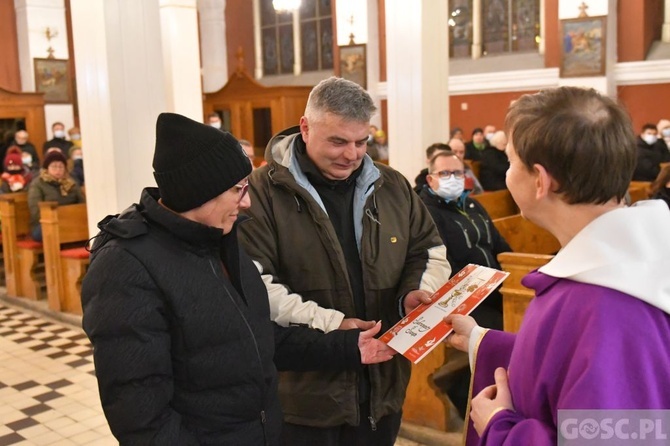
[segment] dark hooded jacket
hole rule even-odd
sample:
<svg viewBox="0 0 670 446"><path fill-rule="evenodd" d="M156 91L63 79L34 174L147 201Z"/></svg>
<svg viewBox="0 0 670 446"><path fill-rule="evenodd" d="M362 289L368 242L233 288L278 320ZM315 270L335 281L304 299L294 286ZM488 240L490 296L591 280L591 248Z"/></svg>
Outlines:
<svg viewBox="0 0 670 446"><path fill-rule="evenodd" d="M219 230L186 219L159 205L157 189L145 189L139 205L133 205L118 216L110 216L99 223L100 232L93 242L91 265L82 285L83 326L94 347L94 358L102 405L112 431L122 445L272 445L278 443L282 419L277 393L277 368L294 370L360 368L360 354L357 346L359 330L339 331L325 334L302 327L282 328L271 322L266 289L254 264L237 243L236 226L226 236Z"/></svg>

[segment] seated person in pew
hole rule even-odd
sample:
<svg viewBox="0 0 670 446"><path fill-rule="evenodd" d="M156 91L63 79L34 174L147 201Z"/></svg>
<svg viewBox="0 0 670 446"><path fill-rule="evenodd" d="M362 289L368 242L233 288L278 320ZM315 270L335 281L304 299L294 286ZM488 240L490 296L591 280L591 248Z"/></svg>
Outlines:
<svg viewBox="0 0 670 446"><path fill-rule="evenodd" d="M502 269L496 258L499 253L511 251L510 246L499 233L483 206L469 197L469 192L464 190L464 162L451 152L442 150L435 153L430 161L429 172L426 176L428 186L421 191L420 196L428 209L447 249L447 257L452 269L452 276L470 263ZM498 329L503 328L502 297L499 291L495 290L472 314L480 325ZM467 366L451 376L443 386L462 417L465 416L469 390L470 374Z"/></svg>
<svg viewBox="0 0 670 446"><path fill-rule="evenodd" d="M505 153L505 148L507 144L507 138L504 131L497 131L492 136L490 140L490 144L481 154L479 179L485 191L493 191L506 189L505 179L506 177L506 172L509 167L509 161Z"/></svg>
<svg viewBox="0 0 670 446"><path fill-rule="evenodd" d="M40 222L39 202L46 201L55 201L62 205L81 203L85 203L85 198L79 186L69 175L66 166L67 161L61 150L56 148L48 151L45 155L41 170L38 177L34 178L30 184L28 191L28 203L30 214L31 236L36 241L42 241L42 232Z"/></svg>
<svg viewBox="0 0 670 446"><path fill-rule="evenodd" d="M661 170L658 176L651 186L649 192L649 198L654 199L658 199L663 200L670 208L670 165L665 165Z"/></svg>
<svg viewBox="0 0 670 446"><path fill-rule="evenodd" d="M91 246L91 264L82 284L83 327L94 347L95 370L103 409L114 436L124 445L277 445L282 427L282 415L278 395L278 370L360 370L362 365L388 361L395 352L373 336L380 331L380 322L368 330L336 330L326 334L303 326L281 327L271 322L267 290L254 263L238 243L238 225L243 219L239 212L251 206L247 176L252 172L251 163L232 134L170 112L158 115L153 165L157 188L145 188L139 201L119 215L107 217L97 225L101 230Z"/></svg>
<svg viewBox="0 0 670 446"><path fill-rule="evenodd" d="M1 176L0 174L1 182L0 189L2 193L11 193L23 191L27 189L32 179L32 175L29 169L23 165L22 158L22 151L16 146L11 146L7 151L4 160L4 170Z"/></svg>
<svg viewBox="0 0 670 446"><path fill-rule="evenodd" d="M426 149L426 164L429 165L432 157L438 151L451 151L463 162L465 154L465 146L462 140L453 137L448 144L440 143L434 143ZM479 194L483 192L483 188L478 179L468 164L464 164L465 178L465 190L469 191L473 194ZM415 179L415 185L414 189L416 193L420 193L423 188L427 187L426 177L428 174L428 167L422 169Z"/></svg>
<svg viewBox="0 0 670 446"><path fill-rule="evenodd" d="M469 354L474 365L471 409L466 444L487 445L519 444L554 445L561 434L558 417L576 417L579 425L586 417L571 410L587 410L590 417L597 410L603 410L618 423L616 409L670 409L670 285L670 231L670 212L664 202L649 200L627 207L622 203L636 164L636 141L630 118L620 104L590 88L563 87L523 96L511 105L504 124L509 137L507 153L511 163L506 184L524 216L556 236L562 248L550 262L524 277L523 284L536 292L517 334L483 329L470 316L447 316L455 331L446 341Z"/></svg>

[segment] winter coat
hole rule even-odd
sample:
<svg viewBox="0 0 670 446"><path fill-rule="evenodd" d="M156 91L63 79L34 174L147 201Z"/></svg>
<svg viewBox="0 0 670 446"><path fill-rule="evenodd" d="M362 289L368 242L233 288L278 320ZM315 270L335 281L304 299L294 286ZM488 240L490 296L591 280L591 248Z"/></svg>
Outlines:
<svg viewBox="0 0 670 446"><path fill-rule="evenodd" d="M56 201L60 205L67 205L81 203L85 203L85 198L80 187L75 183L65 196L60 192L60 184L56 182L50 182L44 181L39 175L32 180L28 189L28 197L27 197L30 214L30 224L31 230L39 224L40 217L39 202L48 201Z"/></svg>
<svg viewBox="0 0 670 446"><path fill-rule="evenodd" d="M488 146L481 154L479 177L481 184L485 191L493 191L506 189L506 173L509 167L509 161L505 153L492 146Z"/></svg>
<svg viewBox="0 0 670 446"><path fill-rule="evenodd" d="M245 211L253 219L240 227L240 239L252 258L262 266L263 278L269 291L273 320L281 324L307 324L328 331L338 326L343 317L355 317L355 306L342 247L318 194L298 166L294 143L302 142L298 128L294 126L271 139L266 152L267 165L254 171L250 178L251 207ZM442 242L429 214L405 178L398 172L384 165L374 163L366 154L362 171L357 178L353 201L354 226L362 268L366 319L382 321L382 331L387 330L400 319L401 300L410 291L420 289L435 291L448 280L450 271ZM318 373L282 373L279 392L287 422L318 427L359 424L358 375L353 373L331 371ZM410 363L400 355L396 355L393 360L368 367L371 386L370 405L372 421L401 410L409 377Z"/></svg>
<svg viewBox="0 0 670 446"><path fill-rule="evenodd" d="M92 343L102 405L112 432L122 445L273 445L278 443L282 419L277 393L277 369L360 368L360 354L357 346L359 330L333 332L326 335L303 327L283 328L271 322L266 290L254 264L237 243L236 227L224 237L221 230L188 220L159 205L157 188L144 190L139 206L134 204L119 216L110 216L99 223L100 233L94 241L90 267L82 284L83 326Z"/></svg>

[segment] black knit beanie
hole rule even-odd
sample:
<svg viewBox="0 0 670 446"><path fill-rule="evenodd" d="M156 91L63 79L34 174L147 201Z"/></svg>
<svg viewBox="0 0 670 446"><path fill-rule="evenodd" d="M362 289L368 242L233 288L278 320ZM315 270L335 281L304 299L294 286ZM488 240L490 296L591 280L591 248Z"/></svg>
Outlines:
<svg viewBox="0 0 670 446"><path fill-rule="evenodd" d="M198 207L229 189L252 172L251 163L239 143L231 134L174 113L160 113L156 125L156 142L153 162L154 176L158 186L163 204L175 212L184 212Z"/></svg>

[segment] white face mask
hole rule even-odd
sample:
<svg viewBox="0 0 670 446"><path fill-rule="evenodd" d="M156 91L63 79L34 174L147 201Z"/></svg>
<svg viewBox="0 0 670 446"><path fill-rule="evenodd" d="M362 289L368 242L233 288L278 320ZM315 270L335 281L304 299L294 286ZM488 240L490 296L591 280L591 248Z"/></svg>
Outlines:
<svg viewBox="0 0 670 446"><path fill-rule="evenodd" d="M490 141L494 135L494 133L489 132L488 134L487 132L485 136L486 140Z"/></svg>
<svg viewBox="0 0 670 446"><path fill-rule="evenodd" d="M64 138L65 136L65 131L63 130L58 130L54 131L54 137L57 138Z"/></svg>
<svg viewBox="0 0 670 446"><path fill-rule="evenodd" d="M28 165L32 164L32 157L31 155L27 155L22 157L22 162L24 165Z"/></svg>
<svg viewBox="0 0 670 446"><path fill-rule="evenodd" d="M662 134L664 138L666 138L670 137L670 127L662 130Z"/></svg>
<svg viewBox="0 0 670 446"><path fill-rule="evenodd" d="M438 190L434 192L440 197L448 201L452 201L456 200L460 197L464 190L464 184L465 178L458 179L452 175L448 178L439 178L439 185Z"/></svg>
<svg viewBox="0 0 670 446"><path fill-rule="evenodd" d="M211 122L209 125L217 129L221 129L221 122L219 121L215 121L217 122Z"/></svg>
<svg viewBox="0 0 670 446"><path fill-rule="evenodd" d="M649 145L653 145L657 140L658 139L656 135L650 134L644 134L642 137L643 140Z"/></svg>
<svg viewBox="0 0 670 446"><path fill-rule="evenodd" d="M70 136L70 138L72 141L76 141L81 139L81 135L76 133Z"/></svg>

